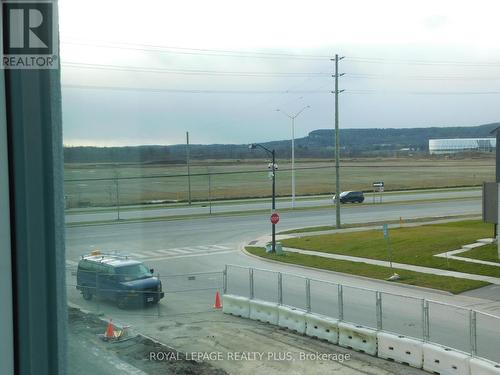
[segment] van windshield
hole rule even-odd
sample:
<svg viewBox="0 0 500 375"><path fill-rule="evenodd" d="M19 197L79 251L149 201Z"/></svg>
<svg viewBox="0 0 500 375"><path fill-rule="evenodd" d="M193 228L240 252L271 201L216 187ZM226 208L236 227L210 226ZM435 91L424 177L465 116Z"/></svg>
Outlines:
<svg viewBox="0 0 500 375"><path fill-rule="evenodd" d="M117 270L117 274L121 281L130 281L140 279L148 278L152 276L149 270L145 266L144 264L136 264L120 267Z"/></svg>

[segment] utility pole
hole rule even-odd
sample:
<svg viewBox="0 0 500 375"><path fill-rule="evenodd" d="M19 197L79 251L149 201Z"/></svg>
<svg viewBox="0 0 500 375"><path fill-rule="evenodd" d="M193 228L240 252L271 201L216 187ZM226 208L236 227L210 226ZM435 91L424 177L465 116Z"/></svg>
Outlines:
<svg viewBox="0 0 500 375"><path fill-rule="evenodd" d="M191 205L191 190L190 171L190 151L189 136L189 132L186 132L186 162L187 166L188 182L188 204Z"/></svg>
<svg viewBox="0 0 500 375"><path fill-rule="evenodd" d="M211 216L212 212L212 194L211 179L211 175L210 171L207 166L208 184L208 190L209 208L209 213Z"/></svg>
<svg viewBox="0 0 500 375"><path fill-rule="evenodd" d="M117 164L115 164L114 167L114 175L115 189L116 197L117 217L117 221L120 221L120 198L118 172L117 168Z"/></svg>
<svg viewBox="0 0 500 375"><path fill-rule="evenodd" d="M338 54L335 54L335 59L331 60L335 62L335 69L334 73L335 83L335 91L333 92L335 96L335 159L336 185L335 203L336 209L336 228L339 229L341 228L340 198L340 192L341 194L340 185L340 148L339 125L339 107L338 96L340 92L345 90L339 90L338 85L338 78L344 74L339 74L338 69L338 61L344 58L342 57L339 58Z"/></svg>
<svg viewBox="0 0 500 375"><path fill-rule="evenodd" d="M295 133L294 128L295 130L294 121L296 116L294 116L293 118L292 116L291 133L292 137L291 144L291 164L292 172L291 170L292 188L292 209L296 208L295 207L295 196L296 192L295 181ZM274 169L273 172L274 174Z"/></svg>

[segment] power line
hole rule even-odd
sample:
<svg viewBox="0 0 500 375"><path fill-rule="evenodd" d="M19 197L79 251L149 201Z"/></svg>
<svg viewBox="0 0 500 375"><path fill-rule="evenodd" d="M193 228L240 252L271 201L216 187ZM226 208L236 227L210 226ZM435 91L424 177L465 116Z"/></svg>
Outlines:
<svg viewBox="0 0 500 375"><path fill-rule="evenodd" d="M126 66L116 65L79 63L73 62L61 63L65 67L81 69L111 70L153 73L177 74L184 75L204 75L227 76L270 77L297 77L320 76L330 76L331 73L319 72L269 72L247 71L223 71L207 70L185 69L171 69L147 67Z"/></svg>
<svg viewBox="0 0 500 375"><path fill-rule="evenodd" d="M101 48L105 48L129 50L136 50L150 52L154 52L178 54L192 55L215 56L246 58L285 59L306 60L323 60L328 59L332 56L283 53L259 52L249 52L230 50L228 50L192 48L139 44L98 42L96 43L84 42L78 42L68 41L61 44L82 45Z"/></svg>
<svg viewBox="0 0 500 375"><path fill-rule="evenodd" d="M61 64L65 67L80 69L107 70L168 74L189 75L237 76L248 77L327 77L331 76L331 72L273 72L251 71L234 71L212 70L184 69L170 69L149 67L137 66L128 66L104 64L97 64L70 62L64 62ZM363 79L399 79L422 80L482 80L487 81L496 80L500 80L500 77L472 76L418 76L396 75L375 74L361 73L346 73L346 78Z"/></svg>
<svg viewBox="0 0 500 375"><path fill-rule="evenodd" d="M96 42L74 41L65 41L61 44L89 46L91 47L130 50L137 50L151 52L212 56L253 58L266 58L287 59L310 60L320 60L324 61L333 57L331 55L301 54L278 52L242 51L223 49L192 48L172 46L167 46L146 44L113 42ZM353 62L380 64L397 64L420 65L447 65L466 66L489 67L500 67L500 62L459 61L457 60L431 60L409 59L402 59L354 56L347 56L346 59Z"/></svg>
<svg viewBox="0 0 500 375"><path fill-rule="evenodd" d="M386 90L355 89L351 90L346 90L345 93L350 94L395 94L418 95L499 95L500 91L458 91L454 92L448 91L415 91L393 90Z"/></svg>
<svg viewBox="0 0 500 375"><path fill-rule="evenodd" d="M418 76L396 75L372 74L350 73L346 73L346 78L375 79L399 79L422 80L458 80L462 81L471 80L482 80L486 81L495 80L500 80L500 77L473 76L445 76L447 75L439 76L436 75L432 76Z"/></svg>
<svg viewBox="0 0 500 375"><path fill-rule="evenodd" d="M161 88L139 87L115 86L90 85L70 84L63 84L62 87L66 89L98 90L117 91L125 92L126 91L144 92L161 93L194 94L323 94L330 93L333 91L321 90L233 90L194 89L171 89ZM393 90L357 89L348 89L340 91L349 94L396 94L419 95L499 95L500 91L458 91L454 92L448 91L415 91Z"/></svg>
<svg viewBox="0 0 500 375"><path fill-rule="evenodd" d="M100 90L119 91L155 92L158 93L163 92L167 93L204 94L322 94L329 93L329 91L313 90L290 91L276 90L212 90L190 89L169 89L159 88L137 87L115 86L90 85L70 84L63 84L62 87L68 89Z"/></svg>
<svg viewBox="0 0 500 375"><path fill-rule="evenodd" d="M383 58L355 57L351 56L345 58L350 61L362 63L383 64L393 64L416 65L433 65L442 66L449 65L460 66L483 67L500 67L500 62L486 62L468 61L430 60L415 60L393 59Z"/></svg>

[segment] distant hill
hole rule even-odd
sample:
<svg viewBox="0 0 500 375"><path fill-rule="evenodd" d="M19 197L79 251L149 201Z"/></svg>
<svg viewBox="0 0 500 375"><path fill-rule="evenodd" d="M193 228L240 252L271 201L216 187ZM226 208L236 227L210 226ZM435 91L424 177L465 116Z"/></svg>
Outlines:
<svg viewBox="0 0 500 375"><path fill-rule="evenodd" d="M404 128L340 129L340 140L343 157L349 157L375 155L391 155L396 151L403 149L408 149L415 153L426 153L428 149L428 140L443 138L474 138L491 137L490 131L500 126L500 122L477 126L457 127ZM104 147L64 147L65 163L94 163L115 162L120 163L129 162L133 163L140 162L166 162L173 163L185 161L186 155L186 145L161 146L157 145L150 146ZM296 148L295 155L299 158L331 158L333 154L334 134L333 129L319 129L311 132L305 137L296 139L295 144ZM192 159L238 159L263 158L262 153L248 150L248 145L218 144L210 145L190 145L190 154ZM262 143L266 147L275 149L279 158L290 158L291 140L282 140Z"/></svg>

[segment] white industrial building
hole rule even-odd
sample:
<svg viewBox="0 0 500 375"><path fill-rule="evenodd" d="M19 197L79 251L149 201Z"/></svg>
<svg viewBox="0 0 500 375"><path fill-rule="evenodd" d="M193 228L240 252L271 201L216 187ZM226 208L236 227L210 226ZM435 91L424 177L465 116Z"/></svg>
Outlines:
<svg viewBox="0 0 500 375"><path fill-rule="evenodd" d="M429 154L447 154L463 152L469 151L490 152L494 151L496 147L496 138L459 138L455 139L429 139Z"/></svg>

